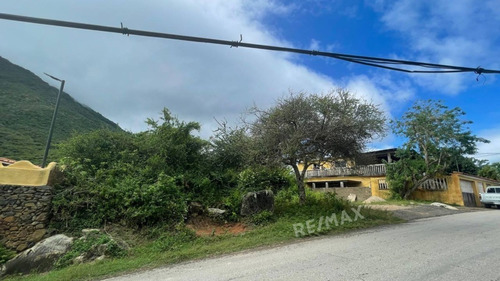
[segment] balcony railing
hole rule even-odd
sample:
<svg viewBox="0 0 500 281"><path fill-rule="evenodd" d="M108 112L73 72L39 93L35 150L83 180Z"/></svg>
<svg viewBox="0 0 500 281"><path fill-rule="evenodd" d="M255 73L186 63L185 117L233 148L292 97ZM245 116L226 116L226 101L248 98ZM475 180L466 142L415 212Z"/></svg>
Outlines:
<svg viewBox="0 0 500 281"><path fill-rule="evenodd" d="M310 170L306 171L305 178L322 177L345 176L382 176L386 175L386 168L385 164L374 164L376 165L357 166L352 168L342 167L335 167L328 169L322 169Z"/></svg>

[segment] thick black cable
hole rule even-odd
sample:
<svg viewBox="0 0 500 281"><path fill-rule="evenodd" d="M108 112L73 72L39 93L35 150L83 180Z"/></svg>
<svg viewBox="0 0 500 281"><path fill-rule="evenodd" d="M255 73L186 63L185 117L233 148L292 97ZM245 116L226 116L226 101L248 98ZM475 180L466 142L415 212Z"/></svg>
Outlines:
<svg viewBox="0 0 500 281"><path fill-rule="evenodd" d="M40 24L106 32L119 33L127 36L132 35L161 38L194 42L224 45L232 47L241 47L302 54L328 57L355 63L392 70L410 73L443 73L472 72L478 74L500 74L500 70L491 70L478 67L474 68L412 61L381 58L319 51L255 44L238 41L232 41L190 36L172 34L130 29L123 27L123 23L120 27L113 27L47 19L22 16L0 13L0 19L2 19ZM413 70L386 65L414 66L424 68L441 69L439 70Z"/></svg>

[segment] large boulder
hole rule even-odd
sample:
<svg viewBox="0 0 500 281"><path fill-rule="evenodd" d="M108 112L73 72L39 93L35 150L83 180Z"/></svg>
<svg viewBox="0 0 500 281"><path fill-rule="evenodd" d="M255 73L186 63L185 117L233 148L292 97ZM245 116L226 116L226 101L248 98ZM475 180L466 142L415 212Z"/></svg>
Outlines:
<svg viewBox="0 0 500 281"><path fill-rule="evenodd" d="M8 261L0 271L0 276L8 274L23 273L28 273L32 271L42 272L50 270L54 265L55 262L62 256L69 251L74 239L62 234L60 234L48 238L37 243L33 247L22 252L12 259Z"/></svg>
<svg viewBox="0 0 500 281"><path fill-rule="evenodd" d="M246 216L255 214L265 210L272 212L274 209L274 193L270 190L263 190L256 192L250 192L246 194L243 198L241 208L241 215Z"/></svg>

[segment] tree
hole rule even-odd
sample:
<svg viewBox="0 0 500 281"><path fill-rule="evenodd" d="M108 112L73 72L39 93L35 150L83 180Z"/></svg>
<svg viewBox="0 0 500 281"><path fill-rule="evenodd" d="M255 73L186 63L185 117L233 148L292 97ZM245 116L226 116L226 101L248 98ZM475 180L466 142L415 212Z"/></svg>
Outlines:
<svg viewBox="0 0 500 281"><path fill-rule="evenodd" d="M500 180L500 162L495 162L497 163L494 163L482 166L478 173L478 175L483 177L490 178L496 180Z"/></svg>
<svg viewBox="0 0 500 281"><path fill-rule="evenodd" d="M307 168L314 163L320 163L327 159L350 158L361 152L367 142L373 138L382 135L385 131L385 117L376 105L357 98L346 90L338 89L323 95L300 93L296 94L292 93L288 97L278 100L277 105L267 110L262 110L255 108L251 112L257 117L251 127L251 133L257 145L260 161L270 163L280 162L293 168L298 187L300 202L305 202L305 188L304 179Z"/></svg>
<svg viewBox="0 0 500 281"><path fill-rule="evenodd" d="M458 107L450 109L439 101L428 100L416 102L399 120L392 122L393 131L396 135L404 137L408 140L398 151L396 155L401 160L395 163L387 165L387 178L393 192L401 197L406 199L427 180L444 174L447 169L456 164L458 157L474 154L477 150L476 142L489 142L474 135L467 126L473 122L461 120L461 116L466 114Z"/></svg>

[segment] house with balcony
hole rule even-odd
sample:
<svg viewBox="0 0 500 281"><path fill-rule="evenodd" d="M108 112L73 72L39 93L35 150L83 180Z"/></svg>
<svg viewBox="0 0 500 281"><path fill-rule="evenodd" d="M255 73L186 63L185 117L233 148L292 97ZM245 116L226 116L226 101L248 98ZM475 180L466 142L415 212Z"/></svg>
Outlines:
<svg viewBox="0 0 500 281"><path fill-rule="evenodd" d="M306 172L305 181L308 187L316 191L323 192L333 192L345 198L350 194L356 194L358 201L363 201L372 196L376 196L387 199L390 195L389 187L386 181L386 167L385 162L390 163L399 160L395 156L396 149L385 149L363 153L353 160L345 161L342 160L338 161L326 162L320 165L310 166ZM428 180L412 194L412 199L435 201L462 206L481 206L479 199L479 193L484 192L487 186L496 185L500 185L500 182L490 179L466 174L458 172L454 172L444 177Z"/></svg>
<svg viewBox="0 0 500 281"><path fill-rule="evenodd" d="M306 172L305 179L306 185L316 191L325 192L333 192L342 197L346 197L350 194L356 194L358 201L363 201L372 196L371 187L380 184L387 186L385 183L386 167L384 161L390 163L398 158L395 157L396 148L383 150L373 151L360 154L359 156L352 160L337 160L329 162L325 162L319 165L310 166Z"/></svg>

